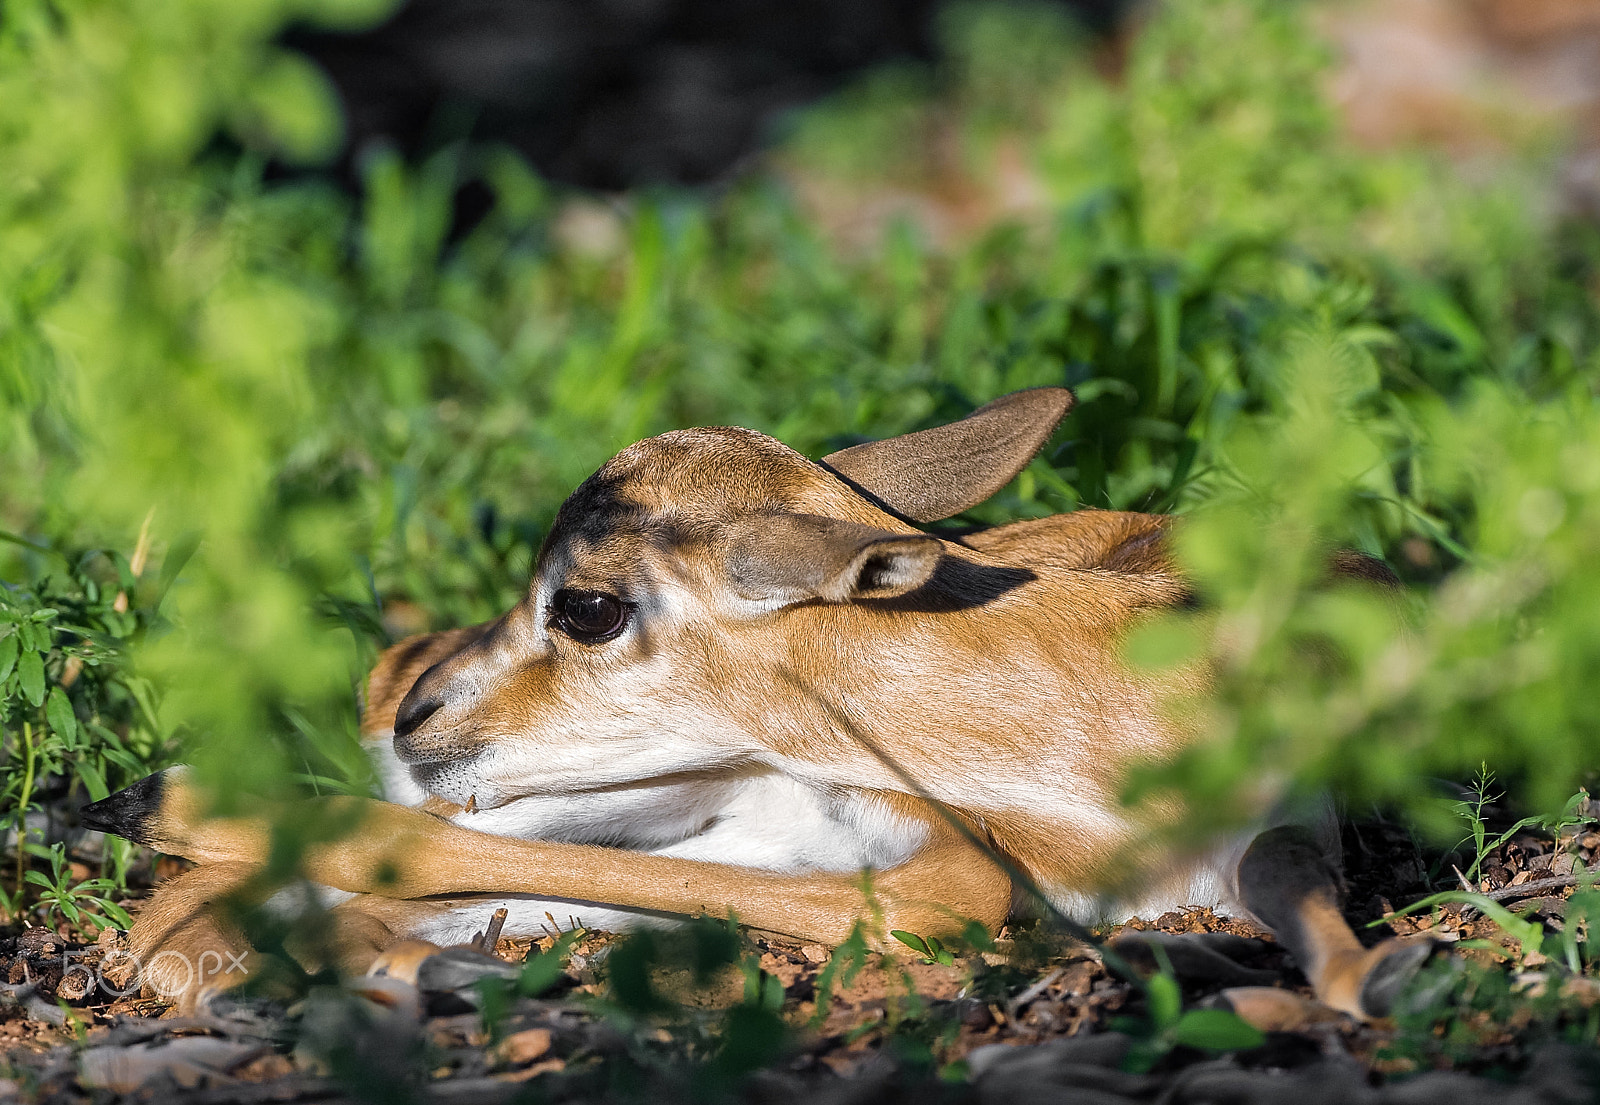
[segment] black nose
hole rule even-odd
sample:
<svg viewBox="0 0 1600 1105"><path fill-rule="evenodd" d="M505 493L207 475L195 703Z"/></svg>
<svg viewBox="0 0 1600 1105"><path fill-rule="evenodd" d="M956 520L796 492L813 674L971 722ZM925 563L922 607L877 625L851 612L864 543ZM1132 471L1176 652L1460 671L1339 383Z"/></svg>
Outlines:
<svg viewBox="0 0 1600 1105"><path fill-rule="evenodd" d="M395 737L399 738L407 736L416 730L444 704L441 698L425 695L417 695L414 689L401 703L397 710L394 728Z"/></svg>
<svg viewBox="0 0 1600 1105"><path fill-rule="evenodd" d="M162 773L157 772L105 798L80 808L80 821L85 827L122 836L137 843L154 844L151 829L160 811L165 780Z"/></svg>

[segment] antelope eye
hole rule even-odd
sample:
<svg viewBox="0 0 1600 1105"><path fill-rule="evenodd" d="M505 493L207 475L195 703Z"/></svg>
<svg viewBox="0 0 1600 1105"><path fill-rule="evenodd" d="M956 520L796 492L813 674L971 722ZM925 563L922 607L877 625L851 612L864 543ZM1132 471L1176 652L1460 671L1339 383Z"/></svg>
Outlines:
<svg viewBox="0 0 1600 1105"><path fill-rule="evenodd" d="M595 591L563 589L557 592L552 601L553 621L562 632L583 643L596 643L616 637L626 626L631 609L630 605L611 594Z"/></svg>

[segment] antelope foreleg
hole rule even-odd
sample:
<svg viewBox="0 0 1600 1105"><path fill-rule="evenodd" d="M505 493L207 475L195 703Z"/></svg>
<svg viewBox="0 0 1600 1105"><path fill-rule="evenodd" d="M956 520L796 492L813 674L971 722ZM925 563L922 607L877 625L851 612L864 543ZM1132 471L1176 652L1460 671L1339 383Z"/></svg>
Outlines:
<svg viewBox="0 0 1600 1105"><path fill-rule="evenodd" d="M1369 949L1360 944L1340 910L1341 881L1335 868L1308 831L1292 826L1270 830L1258 836L1240 862L1238 872L1242 903L1275 934L1301 967L1323 1004L1364 1020L1387 1015L1396 993L1433 951L1433 943L1425 939L1389 939Z"/></svg>
<svg viewBox="0 0 1600 1105"><path fill-rule="evenodd" d="M478 833L401 807L380 805L358 834L310 849L304 863L309 878L344 889L409 899L468 893L520 893L685 915L737 916L744 925L834 945L848 939L858 920L881 911L885 929L899 928L925 934L957 934L970 919L994 928L1003 920L1012 900L1009 879L988 858L953 834L938 833L906 863L867 877L821 873L792 874L594 846L519 840Z"/></svg>
<svg viewBox="0 0 1600 1105"><path fill-rule="evenodd" d="M868 877L822 873L792 874L601 847L514 839L466 829L416 809L367 799L340 797L307 801L307 818L345 821L355 828L339 839L309 846L302 859L302 872L313 881L343 890L397 900L464 894L526 894L685 915L737 916L744 925L834 945L848 939L858 920L881 911L885 927L927 934L957 934L969 920L997 927L1011 907L1011 881L992 860L934 817L928 821L929 841L908 861ZM271 824L263 818L203 818L203 805L179 775L149 779L86 809L86 819L155 848L206 863L264 864L271 844Z"/></svg>

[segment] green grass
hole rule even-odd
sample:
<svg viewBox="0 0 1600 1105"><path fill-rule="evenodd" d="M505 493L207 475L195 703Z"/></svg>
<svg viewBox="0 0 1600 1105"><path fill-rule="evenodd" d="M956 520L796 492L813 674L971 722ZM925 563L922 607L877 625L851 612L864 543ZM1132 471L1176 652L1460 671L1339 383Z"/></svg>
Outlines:
<svg viewBox="0 0 1600 1105"><path fill-rule="evenodd" d="M1534 808L1555 809L1592 763L1599 704L1600 419L1595 409L1599 243L1591 226L1556 219L1539 189L1551 151L1528 149L1474 184L1420 154L1370 155L1347 149L1319 89L1326 58L1297 3L1170 0L1135 39L1121 82L1099 76L1080 37L1049 9L953 9L943 67L876 77L793 122L783 163L859 192L924 182L950 150L980 180L1007 142L1021 148L1046 200L1040 217L937 248L904 221L863 252L835 249L775 174L757 173L716 196L647 191L619 206L617 250L578 248L560 228L565 199L504 150L454 147L414 167L376 151L354 200L315 183L264 185L266 158L313 159L329 150L338 126L321 79L269 42L300 5L199 0L180 5L22 0L0 21L0 526L23 539L0 547L0 717L8 817L71 792L90 797L174 758L191 762L230 799L293 785L361 789L369 781L354 739L356 687L390 630L461 625L498 614L517 598L552 512L573 486L623 444L680 425L727 423L758 427L809 453L943 422L1020 386L1071 384L1080 405L1040 460L968 521L989 523L1088 506L1185 513L1182 550L1213 610L1156 624L1129 643L1140 663L1222 656L1204 743L1142 785L1181 788L1196 810L1225 821L1262 769L1374 799L1418 801L1428 774L1467 774L1486 761ZM1371 600L1312 587L1333 544L1384 555L1411 584L1408 634ZM471 178L490 184L498 204L468 237L447 241L451 191ZM148 517L154 552L136 579L124 555Z"/></svg>

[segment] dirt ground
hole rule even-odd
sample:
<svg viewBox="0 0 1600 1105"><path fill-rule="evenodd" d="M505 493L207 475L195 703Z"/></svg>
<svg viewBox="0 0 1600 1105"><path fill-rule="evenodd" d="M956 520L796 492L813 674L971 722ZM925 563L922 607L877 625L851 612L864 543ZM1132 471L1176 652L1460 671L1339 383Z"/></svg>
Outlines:
<svg viewBox="0 0 1600 1105"><path fill-rule="evenodd" d="M620 938L594 931L582 934L552 989L487 1011L472 985L317 991L290 1004L222 1000L201 1016L177 1017L154 998L83 992L91 971L114 962L120 935L108 931L92 944L39 927L0 937L0 1101L305 1101L700 1100L716 1092L751 1101L892 1100L1119 1102L1436 1101L1590 1102L1600 1081L1600 980L1562 968L1555 941L1535 950L1473 909L1454 904L1367 926L1452 881L1468 858L1427 853L1400 823L1373 817L1346 828L1348 917L1369 938L1427 931L1442 949L1419 983L1423 993L1391 1021L1363 1025L1338 1015L1267 1035L1261 1046L1218 1053L1160 1041L1139 985L1108 972L1098 952L1037 927L1003 932L993 949L925 963L926 956L867 954L829 969L830 949L745 934L742 949L748 969L725 968L702 987L692 986L687 969L653 969L654 988L670 999L656 1016L626 1011L613 998L608 961ZM1592 822L1566 829L1560 839L1525 831L1491 853L1475 886L1524 919L1539 919L1556 939L1573 887L1600 858L1600 834ZM790 1030L775 1059L757 1073L707 1088L705 1059L734 1028L726 1010L749 1000L753 977ZM1243 975L1309 997L1304 979L1265 932L1194 909L1102 934L1113 939L1146 929L1169 934L1228 933L1251 941L1232 950ZM1174 958L1186 1008L1203 1007L1237 979L1194 977ZM512 964L555 943L547 938L499 941L495 955Z"/></svg>

